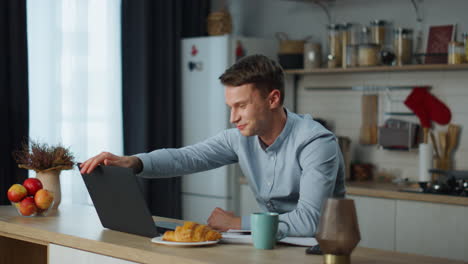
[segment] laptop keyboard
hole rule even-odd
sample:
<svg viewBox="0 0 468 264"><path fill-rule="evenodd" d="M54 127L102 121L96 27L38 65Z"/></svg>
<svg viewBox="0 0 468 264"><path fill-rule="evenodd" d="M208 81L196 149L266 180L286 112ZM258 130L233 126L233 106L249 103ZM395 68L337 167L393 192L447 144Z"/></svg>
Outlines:
<svg viewBox="0 0 468 264"><path fill-rule="evenodd" d="M156 221L154 222L156 226L156 227L165 229L170 230L176 230L174 229L178 226L182 226L182 224L180 223L171 222L163 221Z"/></svg>

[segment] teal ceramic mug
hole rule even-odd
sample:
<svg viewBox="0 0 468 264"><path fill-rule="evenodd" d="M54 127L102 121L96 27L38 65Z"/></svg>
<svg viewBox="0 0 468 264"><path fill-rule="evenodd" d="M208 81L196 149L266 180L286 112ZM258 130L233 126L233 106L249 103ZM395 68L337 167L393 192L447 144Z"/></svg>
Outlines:
<svg viewBox="0 0 468 264"><path fill-rule="evenodd" d="M283 239L289 232L289 226L286 222L279 220L279 213L267 212L265 213L255 213L251 214L251 223L252 237L253 243L255 248L260 249L273 249L275 245L277 240ZM287 227L287 232L285 233L278 234L278 225L280 222L285 224Z"/></svg>

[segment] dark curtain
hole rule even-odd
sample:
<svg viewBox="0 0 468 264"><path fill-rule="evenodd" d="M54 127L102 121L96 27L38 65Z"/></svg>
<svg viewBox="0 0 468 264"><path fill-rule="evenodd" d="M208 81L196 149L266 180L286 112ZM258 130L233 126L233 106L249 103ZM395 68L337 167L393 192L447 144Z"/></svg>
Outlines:
<svg viewBox="0 0 468 264"><path fill-rule="evenodd" d="M0 122L2 129L0 129L0 204L9 204L6 194L9 187L15 183L21 183L27 176L27 171L23 169L18 168L12 156L12 152L19 149L28 136L29 122L28 89L27 50L26 21L26 0L0 0Z"/></svg>
<svg viewBox="0 0 468 264"><path fill-rule="evenodd" d="M181 107L180 40L184 37L205 35L206 20L209 10L209 0L122 0L122 54L123 90L124 151L126 155L152 151L161 148L181 147ZM166 217L181 218L181 179L178 177L166 179L139 179L144 194L152 214Z"/></svg>

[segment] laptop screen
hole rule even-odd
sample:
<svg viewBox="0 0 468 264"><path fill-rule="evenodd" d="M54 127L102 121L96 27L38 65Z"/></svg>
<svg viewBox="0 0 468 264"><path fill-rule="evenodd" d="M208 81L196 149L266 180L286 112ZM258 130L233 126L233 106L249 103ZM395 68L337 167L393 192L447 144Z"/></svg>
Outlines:
<svg viewBox="0 0 468 264"><path fill-rule="evenodd" d="M89 174L82 174L83 179L93 202L102 225L107 228L114 230L150 237L154 237L160 235L139 187L136 176L132 169L110 166L98 166Z"/></svg>

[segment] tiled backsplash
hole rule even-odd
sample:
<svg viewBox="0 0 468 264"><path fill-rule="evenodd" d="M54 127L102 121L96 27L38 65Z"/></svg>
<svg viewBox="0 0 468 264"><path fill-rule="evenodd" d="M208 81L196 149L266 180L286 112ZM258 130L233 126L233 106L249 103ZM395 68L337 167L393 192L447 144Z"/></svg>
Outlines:
<svg viewBox="0 0 468 264"><path fill-rule="evenodd" d="M450 108L452 112L452 123L459 124L462 128L460 143L455 153L455 168L459 170L468 170L468 136L463 129L468 127L468 71L429 71L425 72L397 72L375 73L345 73L335 74L305 75L300 79L297 94L297 107L298 113L309 113L315 118L322 118L331 124L333 130L339 136L348 136L352 142L351 153L352 161L370 162L376 165L378 171L385 170L401 177L416 181L418 177L418 155L417 150L409 151L396 151L380 149L377 145L365 146L359 144L359 138L361 123L361 96L365 93L372 93L372 91L367 92L344 90L334 91L312 90L306 90L305 87L379 86L413 86L428 85L432 87L430 91ZM385 91L379 91L379 124L382 124L388 116L383 113L389 109L385 98L389 93ZM393 99L404 98L410 91L389 92ZM417 116L405 117L391 116L395 118L403 119L419 123ZM447 126L434 125L435 131L446 130Z"/></svg>

